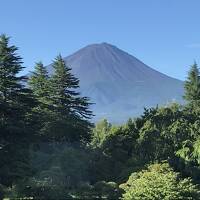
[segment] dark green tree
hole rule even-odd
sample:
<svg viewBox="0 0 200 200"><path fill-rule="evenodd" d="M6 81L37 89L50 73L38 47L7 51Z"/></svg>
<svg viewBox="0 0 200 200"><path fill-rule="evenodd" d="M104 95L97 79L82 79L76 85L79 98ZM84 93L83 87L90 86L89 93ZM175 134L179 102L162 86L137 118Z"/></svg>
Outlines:
<svg viewBox="0 0 200 200"><path fill-rule="evenodd" d="M34 72L32 72L31 77L30 77L28 82L30 87L32 90L35 96L41 103L46 104L48 103L49 89L49 81L48 83L49 76L47 71L42 62L37 62L39 63L36 63Z"/></svg>
<svg viewBox="0 0 200 200"><path fill-rule="evenodd" d="M33 140L36 129L35 128L34 114L31 109L36 105L36 102L32 95L31 91L25 87L25 83L27 79L25 76L20 76L19 73L23 70L22 64L22 60L20 56L18 56L16 52L18 48L9 44L9 38L5 35L1 35L0 38L0 159L0 181L2 184L9 185L16 179L22 176L26 176L21 172L27 172L28 158L28 148L31 141Z"/></svg>
<svg viewBox="0 0 200 200"><path fill-rule="evenodd" d="M200 99L200 74L198 66L195 62L191 67L190 71L189 71L187 80L185 82L185 93L184 97L186 101L187 100L192 107L195 108L199 107Z"/></svg>
<svg viewBox="0 0 200 200"><path fill-rule="evenodd" d="M104 141L106 137L107 136L108 136L112 127L112 125L105 119L103 119L97 123L96 124L92 132L92 138L91 145L94 147L100 147Z"/></svg>
<svg viewBox="0 0 200 200"><path fill-rule="evenodd" d="M37 99L38 103L34 109L34 111L38 113L40 120L38 123L38 126L40 130L39 133L39 139L41 137L47 141L49 136L47 131L50 123L53 117L53 107L50 96L49 77L48 72L42 62L37 62L39 63L36 63L34 71L32 72L30 77L29 78L28 84L29 88L33 91L34 97Z"/></svg>
<svg viewBox="0 0 200 200"><path fill-rule="evenodd" d="M53 111L56 117L54 123L52 123L50 127L50 131L53 135L54 140L65 141L71 142L83 140L88 140L90 137L90 129L92 124L88 121L92 117L92 113L89 109L90 104L88 97L81 97L79 92L77 90L79 87L79 80L71 74L71 69L65 63L60 54L53 63L54 73L50 79L50 99L52 103L53 107Z"/></svg>

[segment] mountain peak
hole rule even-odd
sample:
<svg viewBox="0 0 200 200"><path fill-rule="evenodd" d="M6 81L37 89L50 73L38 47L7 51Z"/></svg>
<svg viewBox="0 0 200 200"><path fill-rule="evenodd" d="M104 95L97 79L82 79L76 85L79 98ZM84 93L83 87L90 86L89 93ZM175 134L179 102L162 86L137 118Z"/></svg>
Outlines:
<svg viewBox="0 0 200 200"><path fill-rule="evenodd" d="M94 49L92 50L97 49L112 48L117 48L115 46L106 42L101 42L103 43L96 43L90 44L86 46L83 48L81 49Z"/></svg>

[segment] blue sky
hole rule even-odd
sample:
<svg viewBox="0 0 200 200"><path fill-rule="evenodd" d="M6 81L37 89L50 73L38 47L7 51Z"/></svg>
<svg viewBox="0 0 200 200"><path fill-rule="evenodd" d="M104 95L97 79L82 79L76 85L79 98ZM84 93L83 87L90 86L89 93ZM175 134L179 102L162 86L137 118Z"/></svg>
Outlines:
<svg viewBox="0 0 200 200"><path fill-rule="evenodd" d="M196 60L200 66L200 28L199 24L200 20L200 0L0 0L0 33L5 33L12 37L11 42L19 47L19 53L23 58L24 64L27 68L26 71L31 70L35 62L40 60L47 64L51 63L55 56L59 53L66 56L87 45L93 43L107 42L113 44L126 51L138 58L148 65L168 75L184 80L191 64Z"/></svg>

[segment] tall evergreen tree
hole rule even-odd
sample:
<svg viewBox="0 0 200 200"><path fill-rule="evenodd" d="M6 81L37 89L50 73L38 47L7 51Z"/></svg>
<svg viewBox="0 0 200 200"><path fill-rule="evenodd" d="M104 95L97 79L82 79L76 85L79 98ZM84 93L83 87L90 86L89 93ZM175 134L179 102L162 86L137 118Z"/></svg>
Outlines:
<svg viewBox="0 0 200 200"><path fill-rule="evenodd" d="M91 111L88 110L88 105L89 107L90 103L88 103L88 98L84 97L80 97L80 93L75 90L80 87L79 86L79 81L75 76L71 74L71 68L67 67L65 63L60 54L55 60L53 64L53 67L55 71L55 73L52 77L51 81L52 91L52 96L53 94L55 104L57 105L57 109L61 112L66 112L64 113L70 115L68 114L79 115L79 117L81 117L89 119L92 115Z"/></svg>
<svg viewBox="0 0 200 200"><path fill-rule="evenodd" d="M200 104L200 74L198 66L195 61L195 63L191 66L191 68L188 74L188 77L185 83L185 93L184 97L193 107L197 108Z"/></svg>
<svg viewBox="0 0 200 200"><path fill-rule="evenodd" d="M90 136L89 137L89 132L91 127L91 123L89 121L92 115L92 113L89 109L90 104L87 97L81 97L79 92L77 90L79 86L79 80L71 74L71 69L65 63L60 54L53 63L54 73L50 79L50 96L52 104L54 108L54 112L56 115L56 121L54 124L52 131L53 134L56 133L56 137L61 139L58 140L69 141L73 141L88 140Z"/></svg>
<svg viewBox="0 0 200 200"><path fill-rule="evenodd" d="M32 108L36 103L32 95L30 90L25 87L26 76L19 76L19 72L23 69L22 65L22 61L21 57L17 55L16 51L18 50L16 46L9 45L9 38L5 35L1 35L0 38L0 159L0 182L4 184L11 184L14 178L19 177L18 168L21 172L20 163L28 162L27 158L24 150L27 149L30 142L33 139L35 131L34 126Z"/></svg>
<svg viewBox="0 0 200 200"><path fill-rule="evenodd" d="M46 104L47 102L48 97L49 93L48 91L49 85L48 79L49 79L48 73L42 62L37 62L39 63L36 63L34 72L32 72L31 76L28 82L30 87L32 90L36 98L42 103Z"/></svg>
<svg viewBox="0 0 200 200"><path fill-rule="evenodd" d="M29 78L28 83L29 88L33 91L34 97L37 99L38 103L34 109L40 117L40 121L38 122L38 126L40 130L38 136L39 136L38 139L42 139L40 138L42 135L42 138L47 140L48 138L48 134L47 132L50 121L52 117L52 106L49 95L50 95L50 93L49 88L50 90L49 83L49 77L48 72L42 62L39 62L35 64L35 66L34 70L31 74Z"/></svg>

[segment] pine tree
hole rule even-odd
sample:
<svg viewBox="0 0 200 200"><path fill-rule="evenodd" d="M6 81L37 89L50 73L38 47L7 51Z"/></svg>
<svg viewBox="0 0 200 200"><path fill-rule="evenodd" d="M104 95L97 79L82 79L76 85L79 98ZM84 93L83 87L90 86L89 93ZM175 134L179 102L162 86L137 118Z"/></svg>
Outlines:
<svg viewBox="0 0 200 200"><path fill-rule="evenodd" d="M184 97L186 101L187 100L191 106L195 108L199 107L200 103L200 74L198 66L195 62L191 67L190 71L189 71L187 80L186 80L184 88L185 88L185 93Z"/></svg>
<svg viewBox="0 0 200 200"><path fill-rule="evenodd" d="M18 48L14 46L9 46L9 39L6 35L1 35L0 38L0 95L1 111L0 109L1 117L1 126L2 124L7 122L4 120L7 117L13 116L15 121L16 120L23 120L26 113L31 110L31 109L36 102L33 100L32 91L25 87L25 85L27 80L27 76L21 76L17 75L22 71L23 68L21 64L22 64L21 57L17 55L16 50L17 52Z"/></svg>
<svg viewBox="0 0 200 200"><path fill-rule="evenodd" d="M47 69L45 67L42 62L39 62L35 64L35 66L34 70L31 74L28 81L28 85L29 87L33 92L35 99L37 99L38 103L34 109L37 113L39 116L40 120L38 123L39 134L37 135L39 140L42 139L48 140L48 134L47 132L50 121L52 117L52 105L50 101L49 94L50 94L49 89L49 77Z"/></svg>
<svg viewBox="0 0 200 200"><path fill-rule="evenodd" d="M34 139L35 128L33 120L34 120L34 113L32 113L32 109L36 102L33 97L31 91L25 87L26 76L19 76L19 72L23 69L22 65L22 61L21 57L17 55L16 51L18 50L17 47L9 45L9 38L5 35L1 35L0 38L0 151L0 182L4 184L11 184L14 179L19 176L18 169L22 171L19 163L23 163L27 161L24 150L28 148L30 143Z"/></svg>
<svg viewBox="0 0 200 200"><path fill-rule="evenodd" d="M54 107L54 113L56 113L57 120L54 127L53 132L56 132L58 137L65 141L69 141L88 140L89 138L89 132L91 124L88 120L92 117L92 113L89 109L90 104L87 97L81 97L79 92L77 92L79 85L79 80L71 74L71 69L65 63L60 54L53 63L54 73L50 79L50 86L51 86L50 90L51 94L50 95L52 103Z"/></svg>
<svg viewBox="0 0 200 200"><path fill-rule="evenodd" d="M48 73L42 62L37 62L39 63L36 63L34 72L32 72L31 77L30 77L28 82L29 86L32 90L34 94L37 99L38 100L42 103L46 104L48 100L48 96L49 92L48 93L49 85L48 79L49 79Z"/></svg>

